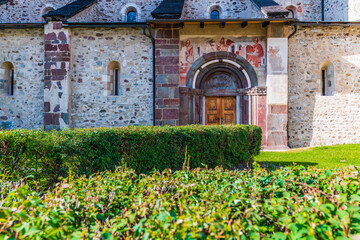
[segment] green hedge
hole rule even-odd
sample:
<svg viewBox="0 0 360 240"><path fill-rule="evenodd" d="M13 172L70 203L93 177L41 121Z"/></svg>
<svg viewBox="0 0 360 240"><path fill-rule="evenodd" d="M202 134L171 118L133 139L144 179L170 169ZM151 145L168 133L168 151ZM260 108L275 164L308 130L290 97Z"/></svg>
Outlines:
<svg viewBox="0 0 360 240"><path fill-rule="evenodd" d="M87 178L83 177L77 179L69 178L60 184L52 191L46 191L39 193L30 190L28 185L19 186L13 183L4 182L0 173L0 195L3 199L0 205L0 239L110 239L231 239L244 239L258 240L262 239L289 240L305 239L309 240L322 239L329 239L343 240L360 233L360 178L359 169L352 168L336 170L307 169L301 166L285 168L269 171L255 166L254 170L230 171L219 168L212 170L199 170L168 172L136 175L135 171L124 169L113 172L107 172Z"/></svg>
<svg viewBox="0 0 360 240"><path fill-rule="evenodd" d="M207 166L213 168L220 165L229 169L251 159L253 155L259 154L261 143L261 129L256 126L235 126L217 126L213 127L205 126L159 127L134 127L87 129L80 129L49 132L44 131L28 130L0 131L0 167L3 171L7 171L12 181L32 174L37 181L42 180L51 184L57 181L59 177L65 177L70 171L78 175L89 175L107 170L115 170L116 166L125 165L139 173L148 173L155 169L162 170L169 168L175 170L181 169L184 163L186 152L190 159L188 165L192 168Z"/></svg>

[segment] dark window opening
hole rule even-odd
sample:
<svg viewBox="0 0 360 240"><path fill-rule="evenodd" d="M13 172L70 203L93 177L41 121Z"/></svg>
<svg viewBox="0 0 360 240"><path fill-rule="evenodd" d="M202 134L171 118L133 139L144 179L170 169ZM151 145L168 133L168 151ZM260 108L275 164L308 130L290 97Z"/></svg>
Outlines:
<svg viewBox="0 0 360 240"><path fill-rule="evenodd" d="M326 96L326 70L324 69L322 69L322 96Z"/></svg>
<svg viewBox="0 0 360 240"><path fill-rule="evenodd" d="M114 78L114 95L117 96L119 95L119 69L115 69L114 74L115 75Z"/></svg>
<svg viewBox="0 0 360 240"><path fill-rule="evenodd" d="M213 10L211 13L210 18L213 19L220 19L220 12L217 10Z"/></svg>
<svg viewBox="0 0 360 240"><path fill-rule="evenodd" d="M12 97L14 94L14 69L11 69L10 74L10 91L9 93Z"/></svg>

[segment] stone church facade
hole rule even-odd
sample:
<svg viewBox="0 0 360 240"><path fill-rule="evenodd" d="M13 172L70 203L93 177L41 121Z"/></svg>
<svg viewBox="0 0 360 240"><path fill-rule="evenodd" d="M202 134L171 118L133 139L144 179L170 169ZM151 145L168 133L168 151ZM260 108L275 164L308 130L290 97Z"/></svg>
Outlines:
<svg viewBox="0 0 360 240"><path fill-rule="evenodd" d="M0 0L0 129L52 129L98 127L115 127L133 125L240 124L257 124L263 129L263 147L269 149L353 143L360 143L360 1L353 0L153 0Z"/></svg>

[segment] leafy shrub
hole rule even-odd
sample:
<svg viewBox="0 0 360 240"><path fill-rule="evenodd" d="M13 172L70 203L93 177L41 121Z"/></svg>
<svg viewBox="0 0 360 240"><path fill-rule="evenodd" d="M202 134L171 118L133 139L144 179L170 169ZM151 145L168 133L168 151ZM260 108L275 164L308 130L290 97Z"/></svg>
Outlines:
<svg viewBox="0 0 360 240"><path fill-rule="evenodd" d="M115 170L116 166L124 164L139 173L148 173L155 169L162 171L168 168L175 170L181 169L183 165L186 151L190 158L189 164L191 168L202 167L206 165L211 168L218 166L230 168L251 159L253 155L259 154L261 141L261 128L254 126L237 126L215 126L151 127L108 128L67 130L56 132L50 132L30 130L0 131L0 169L7 172L9 179L16 180L31 175L42 185L47 182L50 186L61 177L66 177L69 171L79 176L84 174L88 176L95 173L107 170Z"/></svg>
<svg viewBox="0 0 360 240"><path fill-rule="evenodd" d="M74 180L71 176L52 191L43 193L41 198L38 193L29 190L28 185L12 186L0 181L1 186L9 186L2 191L6 196L0 203L0 239L14 238L21 239L150 239L279 239L345 239L360 232L360 195L359 171L353 168L331 171L327 170L307 169L303 167L280 168L273 172L256 167L253 171L230 171L219 168L212 170L200 170L154 173L147 175L142 174L138 175L132 170L118 170L114 173L108 172L88 178L84 177Z"/></svg>

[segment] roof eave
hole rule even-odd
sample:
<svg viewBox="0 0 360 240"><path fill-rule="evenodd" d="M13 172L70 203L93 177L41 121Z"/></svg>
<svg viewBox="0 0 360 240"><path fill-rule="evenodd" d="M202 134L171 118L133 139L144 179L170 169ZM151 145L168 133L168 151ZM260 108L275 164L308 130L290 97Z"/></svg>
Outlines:
<svg viewBox="0 0 360 240"><path fill-rule="evenodd" d="M75 3L73 2L63 7L56 10L52 11L48 13L43 16L46 20L57 21L63 21L68 19L78 14L87 9L93 5L97 3L97 0L94 0L85 5L79 9L75 11L68 14L57 14L56 12L61 10L61 9L66 7L69 5Z"/></svg>

